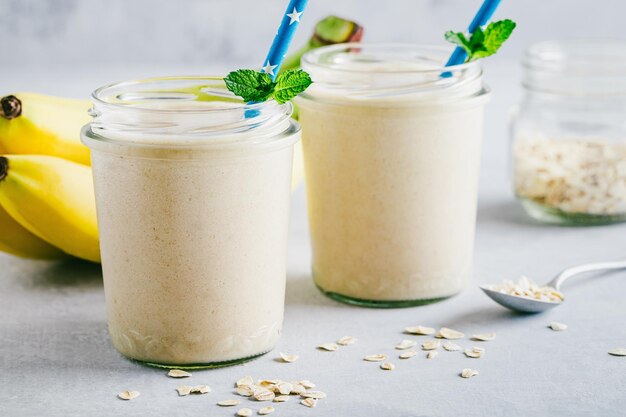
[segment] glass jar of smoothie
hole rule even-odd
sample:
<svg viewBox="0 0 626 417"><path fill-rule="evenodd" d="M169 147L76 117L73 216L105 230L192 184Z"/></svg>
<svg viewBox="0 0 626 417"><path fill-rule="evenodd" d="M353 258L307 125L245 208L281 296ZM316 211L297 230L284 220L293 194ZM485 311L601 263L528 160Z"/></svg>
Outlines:
<svg viewBox="0 0 626 417"><path fill-rule="evenodd" d="M523 57L525 97L512 118L512 158L514 191L528 214L539 221L567 225L592 225L626 221L626 42L610 41L549 41L532 45Z"/></svg>
<svg viewBox="0 0 626 417"><path fill-rule="evenodd" d="M314 50L303 57L302 67L311 74L314 84L297 99L303 131L306 182L313 260L312 270L315 283L329 297L351 304L379 307L397 307L419 305L444 299L460 292L469 282L472 266L480 154L483 131L483 110L489 95L483 82L481 66L474 62L443 69L451 51L447 48L409 45L343 44Z"/></svg>
<svg viewBox="0 0 626 417"><path fill-rule="evenodd" d="M246 105L229 93L220 78L161 78L121 83L100 88L94 92L93 122L83 129L83 141L91 149L109 329L113 345L127 357L156 366L207 367L234 364L268 352L279 338L283 317L286 270L286 242L293 146L299 139L299 125L291 120L292 104L279 105L275 101Z"/></svg>

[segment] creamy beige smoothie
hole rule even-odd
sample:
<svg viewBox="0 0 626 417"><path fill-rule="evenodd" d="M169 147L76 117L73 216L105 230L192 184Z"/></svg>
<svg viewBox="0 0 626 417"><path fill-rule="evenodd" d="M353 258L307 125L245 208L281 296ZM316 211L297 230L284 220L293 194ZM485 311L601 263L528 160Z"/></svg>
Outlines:
<svg viewBox="0 0 626 417"><path fill-rule="evenodd" d="M162 100L154 97L144 102L135 95L126 109L108 108L109 91L96 92L105 98L95 99L95 109L102 112L85 132L83 141L91 147L109 328L114 346L127 357L154 364L175 366L218 365L253 357L271 350L281 333L284 303L287 226L293 147L299 136L299 127L288 119L292 108L270 103L259 104L260 114L247 120L241 107L218 102L204 103ZM123 128L114 127L116 120L126 120ZM160 89L169 86L168 80L163 80ZM136 86L148 91L155 86Z"/></svg>
<svg viewBox="0 0 626 417"><path fill-rule="evenodd" d="M452 77L441 78L441 62L415 61L421 50L405 46L380 48L365 45L352 50L344 46L323 48L306 56L303 67L312 74L315 84L298 101L302 126L310 227L313 255L313 274L315 282L323 292L341 301L364 305L393 307L419 304L455 295L466 286L471 275L484 104L487 94L481 80L481 70L475 63L452 70ZM445 58L440 50L421 51L430 56Z"/></svg>

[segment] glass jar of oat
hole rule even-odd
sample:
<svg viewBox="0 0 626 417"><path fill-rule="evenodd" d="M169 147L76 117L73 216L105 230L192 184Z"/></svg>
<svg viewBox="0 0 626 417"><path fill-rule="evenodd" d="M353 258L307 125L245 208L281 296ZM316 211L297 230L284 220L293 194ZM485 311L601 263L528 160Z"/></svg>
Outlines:
<svg viewBox="0 0 626 417"><path fill-rule="evenodd" d="M626 41L548 41L533 45L526 52L523 59L525 97L514 113L511 129L514 191L531 217L543 222L567 225L597 225L626 221Z"/></svg>

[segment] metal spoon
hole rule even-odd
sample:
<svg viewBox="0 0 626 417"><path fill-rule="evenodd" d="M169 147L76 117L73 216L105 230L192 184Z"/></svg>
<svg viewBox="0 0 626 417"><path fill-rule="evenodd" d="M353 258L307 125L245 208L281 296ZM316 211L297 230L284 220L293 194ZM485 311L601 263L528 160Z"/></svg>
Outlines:
<svg viewBox="0 0 626 417"><path fill-rule="evenodd" d="M529 313L537 313L545 311L560 305L561 302L544 301L506 294L490 288L491 284L479 286L488 296L501 305L514 311ZM591 263L568 268L559 273L556 277L544 286L554 287L558 292L562 284L571 277L579 274L596 271L626 269L626 259L619 261Z"/></svg>

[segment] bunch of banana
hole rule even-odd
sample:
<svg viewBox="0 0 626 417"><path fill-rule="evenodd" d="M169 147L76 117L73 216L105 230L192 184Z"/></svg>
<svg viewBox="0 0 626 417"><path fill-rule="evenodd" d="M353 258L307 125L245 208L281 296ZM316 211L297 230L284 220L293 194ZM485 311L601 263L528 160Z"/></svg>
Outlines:
<svg viewBox="0 0 626 417"><path fill-rule="evenodd" d="M0 250L20 257L39 259L61 259L69 255L95 262L100 260L93 187L88 148L80 142L80 128L91 120L87 110L91 107L90 101L61 98L32 93L18 93L0 98L0 152L6 156L0 156Z"/></svg>
<svg viewBox="0 0 626 417"><path fill-rule="evenodd" d="M22 257L44 259L57 259L69 255L95 262L100 262L100 256L94 193L91 170L88 166L57 157L44 155L0 155L0 250Z"/></svg>

